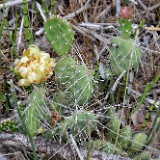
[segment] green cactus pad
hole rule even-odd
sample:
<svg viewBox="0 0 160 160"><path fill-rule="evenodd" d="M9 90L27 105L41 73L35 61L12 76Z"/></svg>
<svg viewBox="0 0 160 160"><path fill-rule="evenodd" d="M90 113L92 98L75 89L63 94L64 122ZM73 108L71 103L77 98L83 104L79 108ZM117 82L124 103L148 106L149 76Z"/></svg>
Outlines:
<svg viewBox="0 0 160 160"><path fill-rule="evenodd" d="M85 141L90 135L92 131L96 128L97 122L97 116L96 118L95 114L85 111L78 111L77 113L73 113L73 114L65 118L63 122L59 124L59 133L62 137L64 136L65 138L65 131L68 129L70 129L70 133L74 136L75 136L75 138L78 142L83 141Z"/></svg>
<svg viewBox="0 0 160 160"><path fill-rule="evenodd" d="M71 26L66 22L62 19L54 16L52 18L47 20L44 25L44 29L46 34L46 36L48 40L52 45L53 48L56 53L56 54L61 55L61 56L66 54L70 49L72 46L72 45L74 38L74 33Z"/></svg>
<svg viewBox="0 0 160 160"><path fill-rule="evenodd" d="M121 19L121 18L117 21L119 21L119 26L120 24L119 28L121 32L122 37L126 39L130 39L130 37L132 30L132 21L128 19Z"/></svg>
<svg viewBox="0 0 160 160"><path fill-rule="evenodd" d="M138 155L137 155L132 159L135 160L151 160L151 155L152 153L148 151L144 151Z"/></svg>
<svg viewBox="0 0 160 160"><path fill-rule="evenodd" d="M113 114L109 123L109 127L111 131L110 130L110 135L112 139L116 139L117 135L118 136L120 125L120 120L117 114L114 115Z"/></svg>
<svg viewBox="0 0 160 160"><path fill-rule="evenodd" d="M118 141L119 141L122 148L123 149L127 149L130 143L131 143L132 133L130 126L128 126L124 127L124 128L120 130L120 135L122 136L120 136Z"/></svg>
<svg viewBox="0 0 160 160"><path fill-rule="evenodd" d="M40 117L43 115L40 115L38 111L39 111L43 110L45 103L44 105L44 100L43 95L45 92L44 88L40 88L37 90L32 90L34 91L30 94L29 99L29 104L27 109L25 113L26 125L26 126L30 132L30 133L33 137L37 132L37 131L40 126Z"/></svg>
<svg viewBox="0 0 160 160"><path fill-rule="evenodd" d="M136 151L141 151L144 146L147 142L147 135L144 133L139 133L135 135L134 135L131 146L131 150Z"/></svg>
<svg viewBox="0 0 160 160"><path fill-rule="evenodd" d="M90 141L85 144L90 147L91 147L91 149L99 150L104 152L108 154L117 154L122 155L123 153L124 152L113 144L109 142L100 140L95 140L97 141Z"/></svg>
<svg viewBox="0 0 160 160"><path fill-rule="evenodd" d="M92 77L90 76L86 67L80 65L76 65L76 61L74 58L68 57L62 57L64 58L60 59L55 68L55 74L56 78L60 85L59 92L58 90L55 94L55 99L58 103L65 104L65 105L69 103L71 104L75 104L82 105L86 103L92 96L93 90L93 86ZM63 97L63 101L62 99L61 97ZM66 101L66 103L63 102Z"/></svg>
<svg viewBox="0 0 160 160"><path fill-rule="evenodd" d="M112 39L112 43L117 45L117 47L110 46L109 48L111 52L110 61L111 66L112 70L113 73L118 76L119 75L123 72L121 71L128 70L130 66L130 65L135 69L137 69L140 61L141 55L140 50L138 46L134 45L134 41L131 39L126 40L121 37L116 37Z"/></svg>
<svg viewBox="0 0 160 160"><path fill-rule="evenodd" d="M70 79L72 75L74 75L75 70L76 60L74 58L68 57L64 56L66 57L62 57L58 62L56 65L55 70L54 69L56 78L60 83L64 84Z"/></svg>
<svg viewBox="0 0 160 160"><path fill-rule="evenodd" d="M69 96L71 101L77 104L82 105L88 101L91 97L93 92L93 83L91 78L89 74L88 73L88 69L87 71L86 67L82 66L77 66L75 70L75 72L74 76L70 79L70 84L69 82L66 86L66 91L64 92L68 93L68 97Z"/></svg>

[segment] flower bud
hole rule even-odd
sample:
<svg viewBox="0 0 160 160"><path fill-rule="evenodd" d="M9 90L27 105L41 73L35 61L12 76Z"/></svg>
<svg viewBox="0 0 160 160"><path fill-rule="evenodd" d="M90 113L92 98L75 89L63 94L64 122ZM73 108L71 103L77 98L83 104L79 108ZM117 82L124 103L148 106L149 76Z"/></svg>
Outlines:
<svg viewBox="0 0 160 160"><path fill-rule="evenodd" d="M119 14L120 18L126 19L130 19L132 16L132 11L130 7L124 6L126 7L122 7Z"/></svg>

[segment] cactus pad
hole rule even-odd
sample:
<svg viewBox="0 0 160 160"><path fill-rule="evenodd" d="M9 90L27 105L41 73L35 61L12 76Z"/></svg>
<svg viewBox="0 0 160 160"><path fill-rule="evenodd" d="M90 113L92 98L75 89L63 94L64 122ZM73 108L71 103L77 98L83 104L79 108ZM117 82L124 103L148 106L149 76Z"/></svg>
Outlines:
<svg viewBox="0 0 160 160"><path fill-rule="evenodd" d="M102 140L104 141L100 140L95 140L97 141L91 141L87 142L87 146L90 146L91 148L92 149L99 150L104 152L108 154L118 154L122 155L123 153L123 151L119 148L117 147L113 144L109 142Z"/></svg>
<svg viewBox="0 0 160 160"><path fill-rule="evenodd" d="M77 66L75 70L75 73L70 80L70 83L67 84L66 92L68 92L68 96L70 97L70 100L77 104L82 105L85 103L91 98L93 90L93 85L92 80L88 73L87 69L83 66Z"/></svg>
<svg viewBox="0 0 160 160"><path fill-rule="evenodd" d="M73 73L74 75L75 70L76 60L74 58L68 57L62 57L57 64L55 68L55 72L57 80L61 83L63 84L68 81L71 77L70 77Z"/></svg>
<svg viewBox="0 0 160 160"><path fill-rule="evenodd" d="M131 128L128 126L124 127L124 128L120 130L120 135L123 137L119 137L119 141L121 144L122 149L127 149L129 144L131 143L132 133Z"/></svg>
<svg viewBox="0 0 160 160"><path fill-rule="evenodd" d="M133 141L131 145L131 149L134 151L138 151L143 150L141 149L145 146L143 145L146 145L147 141L147 135L146 134L141 132L142 133L138 133L133 137Z"/></svg>
<svg viewBox="0 0 160 160"><path fill-rule="evenodd" d="M44 29L45 29L46 36L48 40L52 45L53 48L56 53L56 54L61 55L61 56L66 54L70 49L72 45L74 37L74 32L72 31L72 27L66 22L62 19L54 16L52 18L47 20L44 25Z"/></svg>
<svg viewBox="0 0 160 160"><path fill-rule="evenodd" d="M27 109L25 113L26 125L26 126L30 132L31 135L34 136L40 126L40 119L42 116L39 111L43 110L45 103L44 105L44 100L43 95L45 92L44 88L40 88L37 90L32 90L34 91L30 94L29 99L29 104Z"/></svg>
<svg viewBox="0 0 160 160"><path fill-rule="evenodd" d="M117 47L109 46L111 52L110 61L113 73L118 76L119 75L123 72L121 71L128 70L131 66L135 69L137 69L140 61L141 55L140 50L138 46L134 45L134 41L131 39L126 40L121 37L116 37L112 39L112 43L117 45Z"/></svg>
<svg viewBox="0 0 160 160"><path fill-rule="evenodd" d="M120 120L118 116L118 114L115 114L111 116L111 121L109 123L109 127L111 131L110 130L110 135L113 140L116 139L117 135L118 136L120 125Z"/></svg>
<svg viewBox="0 0 160 160"><path fill-rule="evenodd" d="M58 103L64 104L60 97L60 93L63 91L63 96L62 97L67 98L67 106L69 101L70 104L75 104L82 105L88 101L91 98L93 90L93 85L92 78L89 74L87 68L81 65L77 65L75 59L69 57L65 57L65 58L60 59L55 68L55 72L56 78L60 84L60 86L59 90L63 90L56 92L56 97L54 98L58 99Z"/></svg>
<svg viewBox="0 0 160 160"><path fill-rule="evenodd" d="M122 37L126 39L130 39L130 37L132 30L132 21L128 19L121 19L120 17L119 22L119 26L120 24L119 28L121 32Z"/></svg>
<svg viewBox="0 0 160 160"><path fill-rule="evenodd" d="M65 118L63 122L59 124L59 133L61 136L65 136L64 134L67 129L70 129L70 133L74 136L76 137L74 138L78 140L78 142L84 141L83 142L89 137L91 133L96 127L97 121L96 123L97 117L96 118L95 114L85 111L78 111L78 112L73 114L68 117Z"/></svg>

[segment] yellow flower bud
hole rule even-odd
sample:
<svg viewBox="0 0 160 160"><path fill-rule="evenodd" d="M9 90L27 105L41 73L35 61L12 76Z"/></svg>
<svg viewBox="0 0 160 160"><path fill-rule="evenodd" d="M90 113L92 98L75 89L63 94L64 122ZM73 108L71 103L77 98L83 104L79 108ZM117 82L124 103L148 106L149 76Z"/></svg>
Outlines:
<svg viewBox="0 0 160 160"><path fill-rule="evenodd" d="M15 71L22 77L19 82L18 84L21 86L28 86L31 84L38 84L43 82L53 74L53 69L55 66L55 59L52 58L51 59L49 54L44 52L45 51L40 51L40 49L35 45L30 45L29 48L23 51L23 55L21 59L19 60L16 59L14 63L15 67Z"/></svg>

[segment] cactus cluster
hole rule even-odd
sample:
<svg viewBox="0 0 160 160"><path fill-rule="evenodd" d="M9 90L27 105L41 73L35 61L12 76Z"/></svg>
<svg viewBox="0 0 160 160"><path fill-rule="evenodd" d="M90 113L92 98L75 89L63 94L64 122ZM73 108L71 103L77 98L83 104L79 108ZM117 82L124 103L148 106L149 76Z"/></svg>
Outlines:
<svg viewBox="0 0 160 160"><path fill-rule="evenodd" d="M118 20L119 24L119 30L121 31L121 35L112 39L112 45L110 46L109 47L111 53L110 60L111 66L113 73L117 76L121 74L124 70L128 71L129 68L132 67L135 69L137 69L140 61L141 55L139 46L135 43L136 41L131 38L132 26L132 20L131 22L132 13L131 9L128 7L123 7L120 12L120 16Z"/></svg>
<svg viewBox="0 0 160 160"><path fill-rule="evenodd" d="M81 65L77 65L75 59L70 57L62 57L57 64L55 68L55 74L56 78L60 85L59 89L55 94L55 101L57 101L57 102L65 105L71 104L73 105L74 104L83 105L84 104L91 98L93 90L93 85L92 78L89 74L87 68Z"/></svg>
<svg viewBox="0 0 160 160"><path fill-rule="evenodd" d="M50 19L46 20L45 25L44 23L44 28L47 39L51 44L54 50L57 55L64 55L69 51L72 46L72 45L74 38L74 33L71 26L65 21L63 19L52 16Z"/></svg>
<svg viewBox="0 0 160 160"><path fill-rule="evenodd" d="M135 69L137 69L140 61L141 55L139 47L135 45L133 40L131 39L126 40L121 37L115 37L112 39L112 43L117 45L116 46L116 47L111 46L109 47L111 52L110 61L111 66L112 70L113 73L118 76L119 75L125 70L128 70L131 66Z"/></svg>
<svg viewBox="0 0 160 160"><path fill-rule="evenodd" d="M59 123L59 133L63 138L66 135L64 131L66 131L67 129L71 130L69 132L74 136L77 141L77 142L82 143L84 142L89 138L92 131L95 130L95 129L97 125L97 119L96 115L90 112L84 111L78 111L77 113L73 113L73 114L67 117L65 117L64 121L61 123Z"/></svg>
<svg viewBox="0 0 160 160"><path fill-rule="evenodd" d="M147 136L146 134L142 132L132 135L133 134L131 128L128 126L121 128L120 125L120 120L118 116L115 112L116 111L112 110L108 113L111 114L112 112L111 118L107 125L108 125L109 130L108 131L110 138L112 143L115 143L115 139L117 139L116 147L120 148L121 150L121 154L125 152L123 151L127 151L127 154L131 157L136 154L134 153L137 152L141 152L144 146L146 145L147 141ZM143 153L139 153L137 157L143 157ZM109 139L108 136L107 138ZM116 133L118 134L115 134Z"/></svg>

